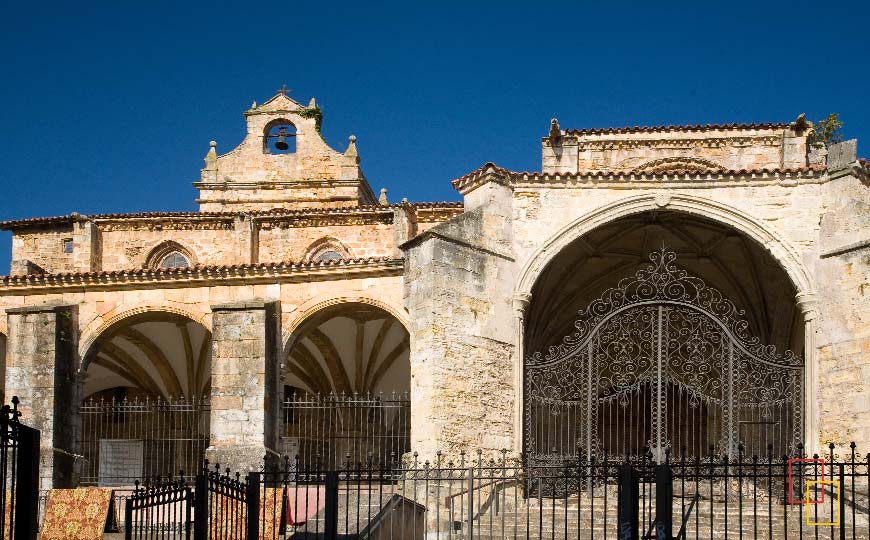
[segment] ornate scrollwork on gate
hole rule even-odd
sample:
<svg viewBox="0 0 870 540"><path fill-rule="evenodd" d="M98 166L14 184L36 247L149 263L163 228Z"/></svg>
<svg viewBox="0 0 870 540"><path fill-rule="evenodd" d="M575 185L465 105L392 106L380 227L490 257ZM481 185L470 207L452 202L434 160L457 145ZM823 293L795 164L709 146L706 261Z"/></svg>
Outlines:
<svg viewBox="0 0 870 540"><path fill-rule="evenodd" d="M545 353L535 352L525 359L525 448L530 458L551 461L561 455L569 458L584 452L635 455L649 448L661 456L666 448L698 455L714 444L720 452L732 454L740 442L763 455L769 442L782 451L792 450L801 439L802 359L790 351L780 352L753 336L742 311L719 291L674 264L677 254L663 249L650 255L651 264L623 280L589 304L574 323L575 331Z"/></svg>

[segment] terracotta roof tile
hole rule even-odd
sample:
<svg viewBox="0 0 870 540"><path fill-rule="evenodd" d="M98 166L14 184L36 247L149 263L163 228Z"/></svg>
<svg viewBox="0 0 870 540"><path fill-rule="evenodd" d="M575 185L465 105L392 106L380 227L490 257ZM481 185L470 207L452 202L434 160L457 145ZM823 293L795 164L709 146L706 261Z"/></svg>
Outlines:
<svg viewBox="0 0 870 540"><path fill-rule="evenodd" d="M237 212L203 212L193 211L159 212L115 213L91 214L86 215L74 213L62 216L41 217L10 220L0 222L0 230L11 230L30 227L69 224L82 220L146 219L227 219L242 214L260 217L296 217L316 215L327 215L386 212L394 208L403 207L403 202L387 205L373 205L327 209L273 210ZM407 203L412 207L424 209L445 208L462 208L462 202L421 202L419 203Z"/></svg>
<svg viewBox="0 0 870 540"><path fill-rule="evenodd" d="M200 265L183 268L147 268L94 272L72 272L0 276L0 286L27 286L39 284L54 285L111 283L145 279L164 280L215 276L238 277L266 275L296 271L323 269L335 267L362 267L380 264L396 264L402 262L402 258L380 257L370 257L324 261L289 261L262 263L223 265Z"/></svg>
<svg viewBox="0 0 870 540"><path fill-rule="evenodd" d="M707 124L685 125L650 126L595 128L572 129L564 130L567 135L596 135L638 133L671 132L692 132L726 130L750 130L773 129L787 129L791 124L787 123L733 123L729 124Z"/></svg>

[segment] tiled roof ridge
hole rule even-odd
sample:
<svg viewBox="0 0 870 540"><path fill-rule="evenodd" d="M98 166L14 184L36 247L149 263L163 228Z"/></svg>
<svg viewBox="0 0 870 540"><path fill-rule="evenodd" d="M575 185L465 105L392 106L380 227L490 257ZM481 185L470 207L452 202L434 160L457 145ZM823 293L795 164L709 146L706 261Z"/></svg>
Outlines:
<svg viewBox="0 0 870 540"><path fill-rule="evenodd" d="M734 130L783 129L790 127L790 123L767 122L765 123L694 124L678 125L642 126L609 127L605 128L590 128L570 129L564 130L564 133L570 135L590 135L613 134L636 133L667 132L686 132L701 131Z"/></svg>
<svg viewBox="0 0 870 540"><path fill-rule="evenodd" d="M270 217L316 215L334 215L386 211L391 209L404 207L405 203L400 202L387 205L363 205L354 207L298 209L294 210L286 209L215 212L183 211L157 211L122 213L83 214L73 213L66 215L17 219L0 222L0 229L23 226L72 222L84 219L133 219L166 218L227 218L243 214L259 217ZM464 204L460 201L440 201L438 202L408 202L409 206L422 209L461 208Z"/></svg>
<svg viewBox="0 0 870 540"><path fill-rule="evenodd" d="M130 276L177 276L205 274L229 271L261 270L268 269L317 268L347 266L402 261L403 258L384 257L365 257L323 261L290 260L277 262L251 263L227 265L197 265L189 267L173 268L143 268L90 272L66 272L35 274L21 274L0 276L0 284L5 285L18 283L22 284L48 280L61 281L71 281L82 278L94 279Z"/></svg>
<svg viewBox="0 0 870 540"><path fill-rule="evenodd" d="M525 173L520 173L498 166L492 162L488 162L480 167L462 176L451 181L451 184L455 187L473 178L479 177L490 172L495 172L504 175L523 174Z"/></svg>
<svg viewBox="0 0 870 540"><path fill-rule="evenodd" d="M602 170L570 172L512 172L513 178L524 177L542 177L546 176L557 177L652 177L683 176L687 175L694 176L731 176L755 174L793 174L809 172L819 172L825 169L821 166L805 166L801 167L771 167L752 169L727 169L717 170L677 169L655 172L639 172L631 170L616 171Z"/></svg>

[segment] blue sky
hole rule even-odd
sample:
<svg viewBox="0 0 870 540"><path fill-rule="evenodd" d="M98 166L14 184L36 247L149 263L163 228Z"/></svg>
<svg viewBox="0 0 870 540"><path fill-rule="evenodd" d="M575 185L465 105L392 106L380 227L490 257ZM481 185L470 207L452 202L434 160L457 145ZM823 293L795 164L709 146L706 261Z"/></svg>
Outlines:
<svg viewBox="0 0 870 540"><path fill-rule="evenodd" d="M243 111L254 101L264 102L284 83L294 90L292 97L305 103L314 95L324 112L323 134L332 146L344 150L349 134L356 134L364 169L375 191L387 186L391 200L459 200L448 181L490 161L514 170L540 169L540 141L552 116L558 117L563 128L793 120L802 111L814 120L836 111L843 119L845 136L860 138L859 153L870 156L870 77L869 2L728 2L706 3L556 2L552 3L350 2L197 3L193 2L0 2L0 186L0 219L80 213L195 209L195 182L210 140L217 139L221 153L232 149L244 135ZM0 235L0 273L8 273L10 235Z"/></svg>

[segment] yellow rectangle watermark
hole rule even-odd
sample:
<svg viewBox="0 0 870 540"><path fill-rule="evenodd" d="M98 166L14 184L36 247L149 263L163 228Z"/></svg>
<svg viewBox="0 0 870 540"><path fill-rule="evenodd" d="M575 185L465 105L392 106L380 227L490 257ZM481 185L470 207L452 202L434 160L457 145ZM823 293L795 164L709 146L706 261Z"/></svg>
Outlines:
<svg viewBox="0 0 870 540"><path fill-rule="evenodd" d="M839 508L840 504L841 488L839 480L808 480L806 484L806 495L805 499L808 503L814 500L811 496L811 485L831 485L836 487L835 496L833 501L836 507L836 521L828 522L816 522L812 521L811 510L816 505L812 504L806 504L806 524L809 526L839 526L841 517Z"/></svg>

